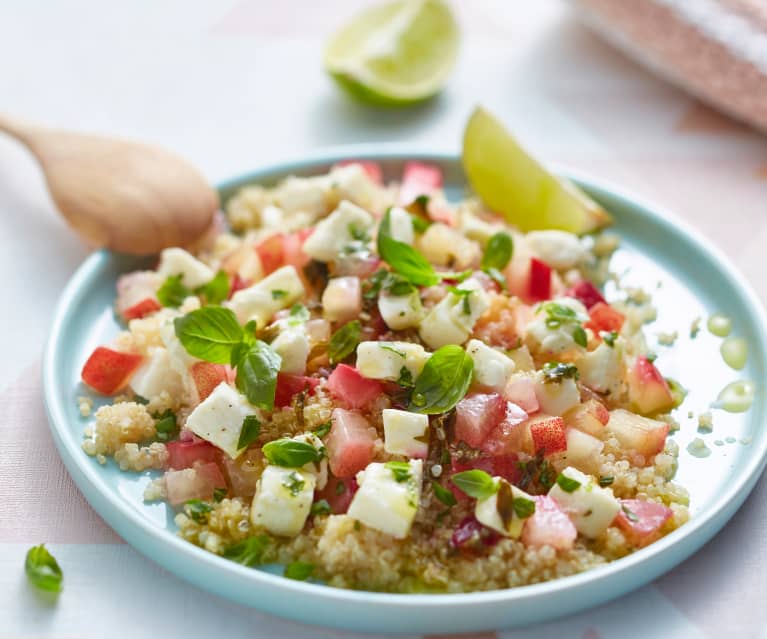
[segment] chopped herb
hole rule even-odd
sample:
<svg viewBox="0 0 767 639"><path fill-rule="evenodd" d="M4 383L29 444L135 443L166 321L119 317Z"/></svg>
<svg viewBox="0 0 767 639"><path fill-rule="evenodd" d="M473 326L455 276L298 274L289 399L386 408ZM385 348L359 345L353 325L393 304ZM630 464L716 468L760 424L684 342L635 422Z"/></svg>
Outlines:
<svg viewBox="0 0 767 639"><path fill-rule="evenodd" d="M564 491L568 493L571 493L578 489L582 484L578 481L568 477L562 473L557 476L556 481L557 485Z"/></svg>
<svg viewBox="0 0 767 639"><path fill-rule="evenodd" d="M361 529L361 523L357 520L355 520L354 523L354 530L356 531L360 531Z"/></svg>
<svg viewBox="0 0 767 639"><path fill-rule="evenodd" d="M482 270L490 277L500 286L502 290L507 290L508 286L506 276L502 272L495 268L490 267Z"/></svg>
<svg viewBox="0 0 767 639"><path fill-rule="evenodd" d="M417 215L411 214L411 218L414 231L419 234L423 233L431 226L432 222Z"/></svg>
<svg viewBox="0 0 767 639"><path fill-rule="evenodd" d="M342 361L354 352L360 342L362 333L361 323L357 319L349 322L335 332L331 337L328 348L328 353L331 363L337 363Z"/></svg>
<svg viewBox="0 0 767 639"><path fill-rule="evenodd" d="M317 437L321 439L325 437L330 431L332 426L332 420L327 421L322 424L312 432Z"/></svg>
<svg viewBox="0 0 767 639"><path fill-rule="evenodd" d="M172 411L168 409L159 416L158 420L155 424L157 442L167 442L178 432L176 416Z"/></svg>
<svg viewBox="0 0 767 639"><path fill-rule="evenodd" d="M296 471L292 471L283 479L282 484L285 488L287 488L292 496L298 496L305 486L305 481Z"/></svg>
<svg viewBox="0 0 767 639"><path fill-rule="evenodd" d="M327 500L323 499L313 503L310 510L310 514L317 516L318 515L326 515L331 514L332 510Z"/></svg>
<svg viewBox="0 0 767 639"><path fill-rule="evenodd" d="M198 499L194 499L185 501L184 508L188 516L196 522L205 525L208 521L209 515L213 508L207 503Z"/></svg>
<svg viewBox="0 0 767 639"><path fill-rule="evenodd" d="M555 475L556 473L552 466L544 459L541 464L538 479L541 486L547 490L553 486L556 480Z"/></svg>
<svg viewBox="0 0 767 639"><path fill-rule="evenodd" d="M579 377L579 372L576 366L568 363L552 362L547 362L542 369L544 379L544 383L559 383L563 380L569 378L577 380Z"/></svg>
<svg viewBox="0 0 767 639"><path fill-rule="evenodd" d="M445 488L435 481L432 481L432 486L435 496L440 502L449 507L454 506L457 502L455 497L451 491Z"/></svg>
<svg viewBox="0 0 767 639"><path fill-rule="evenodd" d="M657 354L652 352L650 352L645 356L648 362L653 363L657 358Z"/></svg>
<svg viewBox="0 0 767 639"><path fill-rule="evenodd" d="M25 571L28 579L33 586L38 589L46 592L59 593L62 589L63 573L57 561L49 551L45 548L44 543L29 549L25 559Z"/></svg>
<svg viewBox="0 0 767 639"><path fill-rule="evenodd" d="M513 499L513 508L515 515L521 519L527 519L535 513L536 506L535 501L522 497L518 497Z"/></svg>
<svg viewBox="0 0 767 639"><path fill-rule="evenodd" d="M203 297L205 305L216 305L221 303L228 298L230 291L230 283L228 275L223 271L218 271L214 278L205 284L195 289L195 293Z"/></svg>
<svg viewBox="0 0 767 639"><path fill-rule="evenodd" d="M607 332L604 331L599 333L603 340L609 347L614 348L616 339L617 339L618 335L617 331L613 331Z"/></svg>
<svg viewBox="0 0 767 639"><path fill-rule="evenodd" d="M179 307L188 296L192 295L192 291L185 286L182 282L183 276L182 274L168 276L158 290L156 294L158 300L162 306L169 307Z"/></svg>
<svg viewBox="0 0 767 639"><path fill-rule="evenodd" d="M601 487L606 487L612 485L614 481L614 477L610 476L600 476L598 482Z"/></svg>
<svg viewBox="0 0 767 639"><path fill-rule="evenodd" d="M214 502L219 503L228 495L228 489L224 488L215 488L213 492L213 498Z"/></svg>
<svg viewBox="0 0 767 639"><path fill-rule="evenodd" d="M406 366L402 366L400 370L399 375L397 382L400 386L407 388L413 387L414 383L412 373Z"/></svg>
<svg viewBox="0 0 767 639"><path fill-rule="evenodd" d="M507 266L513 254L513 239L508 233L502 232L498 232L491 237L487 243L481 263L481 268L485 270L493 268L500 271Z"/></svg>
<svg viewBox="0 0 767 639"><path fill-rule="evenodd" d="M344 482L340 481L336 484L335 489L335 494L338 496L343 495L346 490L346 486Z"/></svg>
<svg viewBox="0 0 767 639"><path fill-rule="evenodd" d="M365 243L369 242L371 238L365 229L361 229L353 224L349 224L347 228L349 234L354 240L358 242Z"/></svg>
<svg viewBox="0 0 767 639"><path fill-rule="evenodd" d="M395 239L391 235L391 211L387 210L380 225L377 237L377 250L380 257L390 265L392 269L413 284L420 286L431 286L438 283L439 279L432 266L424 256L411 246Z"/></svg>
<svg viewBox="0 0 767 639"><path fill-rule="evenodd" d="M133 401L138 404L143 405L147 405L150 401L146 398L136 394L133 398Z"/></svg>
<svg viewBox="0 0 767 639"><path fill-rule="evenodd" d="M404 359L406 357L406 353L397 349L390 345L383 343L379 343L379 347L382 349L393 353Z"/></svg>
<svg viewBox="0 0 767 639"><path fill-rule="evenodd" d="M389 469L392 473L396 481L400 483L407 481L411 477L410 466L407 462L399 461L389 461L384 464L385 468Z"/></svg>
<svg viewBox="0 0 767 639"><path fill-rule="evenodd" d="M255 415L249 415L244 418L237 446L238 450L244 449L254 442L260 434L261 424Z"/></svg>
<svg viewBox="0 0 767 639"><path fill-rule="evenodd" d="M288 295L288 291L280 289L272 289L271 292L272 299L277 300L282 299Z"/></svg>
<svg viewBox="0 0 767 639"><path fill-rule="evenodd" d="M577 326L574 330L572 336L575 343L584 348L587 348L588 340L587 335L585 331L582 326Z"/></svg>
<svg viewBox="0 0 767 639"><path fill-rule="evenodd" d="M629 521L636 523L640 521L639 517L624 504L621 508L623 512Z"/></svg>
<svg viewBox="0 0 767 639"><path fill-rule="evenodd" d="M297 303L290 308L289 317L297 322L304 322L310 320L310 314L308 309L303 304Z"/></svg>
<svg viewBox="0 0 767 639"><path fill-rule="evenodd" d="M470 315L472 311L470 302L469 298L473 292L476 292L472 289L460 289L452 286L448 288L449 292L460 299L462 303L462 310L463 314Z"/></svg>
<svg viewBox="0 0 767 639"><path fill-rule="evenodd" d="M492 478L489 474L482 470L474 469L454 474L451 478L454 484L467 495L479 499L484 499L492 496L499 490L499 483Z"/></svg>
<svg viewBox="0 0 767 639"><path fill-rule="evenodd" d="M447 345L438 349L428 360L415 382L411 396L409 410L420 413L427 414L445 413L452 409L466 394L471 383L473 372L473 359L458 345Z"/></svg>
<svg viewBox="0 0 767 639"><path fill-rule="evenodd" d="M322 453L309 443L294 440L287 438L283 438L269 442L263 446L262 451L267 460L271 463L278 466L289 468L299 468L310 462L319 462L322 458Z"/></svg>
<svg viewBox="0 0 767 639"><path fill-rule="evenodd" d="M302 581L308 579L312 574L315 567L313 564L299 561L294 561L285 568L284 575L286 578Z"/></svg>
<svg viewBox="0 0 767 639"><path fill-rule="evenodd" d="M228 559L249 567L261 564L263 561L263 556L270 543L270 539L265 535L259 535L247 538L243 541L228 547L223 551L223 556Z"/></svg>

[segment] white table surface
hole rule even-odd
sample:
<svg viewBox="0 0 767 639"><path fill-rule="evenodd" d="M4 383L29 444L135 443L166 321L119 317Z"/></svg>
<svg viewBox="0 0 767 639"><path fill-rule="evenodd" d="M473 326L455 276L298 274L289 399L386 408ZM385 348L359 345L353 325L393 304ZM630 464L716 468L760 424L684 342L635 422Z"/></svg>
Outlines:
<svg viewBox="0 0 767 639"><path fill-rule="evenodd" d="M764 257L767 234L767 144L762 136L714 113L640 69L602 43L575 22L568 8L553 0L453 0L464 31L461 59L449 85L438 101L405 111L384 111L362 107L340 94L321 71L321 52L325 37L361 3L352 1L144 0L122 3L88 1L0 0L0 110L53 125L155 141L186 156L214 182L265 164L326 146L361 142L406 141L457 151L465 118L478 101L499 114L542 158L616 182L677 211L728 253L765 300L767 296ZM0 427L0 637L209 637L214 633L236 637L352 637L356 635L298 625L231 604L176 579L127 547L92 511L71 482L53 447L42 406L39 359L58 292L88 252L56 215L36 165L18 144L0 137L0 264L6 308L0 316L0 391L6 407ZM474 637L675 637L767 636L766 484L764 480L727 529L693 558L657 582L615 602L550 624ZM26 585L22 559L30 544L47 541L66 571L66 589L55 606L44 605Z"/></svg>

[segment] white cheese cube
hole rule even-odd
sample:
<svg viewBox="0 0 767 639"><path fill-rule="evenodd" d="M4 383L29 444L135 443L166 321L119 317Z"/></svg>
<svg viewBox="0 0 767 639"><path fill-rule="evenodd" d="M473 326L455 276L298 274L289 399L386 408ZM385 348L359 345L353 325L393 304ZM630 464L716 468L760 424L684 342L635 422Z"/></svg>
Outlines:
<svg viewBox="0 0 767 639"><path fill-rule="evenodd" d="M486 311L489 307L489 297L477 280L471 278L455 287L459 291L467 291L467 293L458 293L449 292L448 295L452 303L450 312L456 324L470 332L480 315Z"/></svg>
<svg viewBox="0 0 767 639"><path fill-rule="evenodd" d="M334 167L329 174L329 182L339 200L345 199L365 208L371 208L374 202L376 186L360 164L353 163L342 166Z"/></svg>
<svg viewBox="0 0 767 639"><path fill-rule="evenodd" d="M315 475L299 469L290 469L269 465L264 470L258 482L251 509L251 522L255 527L262 528L275 535L293 537L300 533L305 523L310 511L317 479Z"/></svg>
<svg viewBox="0 0 767 639"><path fill-rule="evenodd" d="M412 246L415 237L412 219L409 213L400 207L392 207L389 211L390 219L390 233L392 238L396 240Z"/></svg>
<svg viewBox="0 0 767 639"><path fill-rule="evenodd" d="M306 364L310 349L310 345L308 337L303 327L297 327L282 331L270 344L273 349L281 358L281 364L280 368L281 372L296 375L303 375L306 370Z"/></svg>
<svg viewBox="0 0 767 639"><path fill-rule="evenodd" d="M545 382L545 376L539 371L535 377L535 394L542 412L549 415L561 416L568 410L580 403L580 392L574 379L572 378L565 378L558 381Z"/></svg>
<svg viewBox="0 0 767 639"><path fill-rule="evenodd" d="M346 276L329 279L322 296L323 316L331 322L346 322L357 318L362 310L362 303L361 286L359 278L355 276Z"/></svg>
<svg viewBox="0 0 767 639"><path fill-rule="evenodd" d="M233 459L237 457L243 451L237 446L245 418L252 415L260 417L258 409L251 405L244 396L225 382L221 382L208 397L195 408L186 420L186 427L203 439L213 444L225 452Z"/></svg>
<svg viewBox="0 0 767 639"><path fill-rule="evenodd" d="M378 300L378 307L382 318L389 328L396 330L403 330L408 328L417 326L423 317L423 309L418 291L414 290L406 295L392 295L386 292L381 293Z"/></svg>
<svg viewBox="0 0 767 639"><path fill-rule="evenodd" d="M360 373L367 378L394 381L400 380L404 367L414 381L431 355L421 345L407 342L366 341L359 344L357 348L357 360L356 365Z"/></svg>
<svg viewBox="0 0 767 639"><path fill-rule="evenodd" d="M303 178L291 176L283 181L275 192L275 201L286 214L291 215L299 212L309 214L311 218L315 218L325 213L327 206L326 198L327 190L327 180L315 178Z"/></svg>
<svg viewBox="0 0 767 639"><path fill-rule="evenodd" d="M557 354L578 347L573 338L573 333L582 322L588 321L589 317L587 310L579 301L568 297L553 299L554 303L567 307L575 311L575 322L565 322L551 328L547 323L548 316L544 308L538 308L533 318L526 327L526 335L532 343L539 351L551 354Z"/></svg>
<svg viewBox="0 0 767 639"><path fill-rule="evenodd" d="M576 362L580 375L580 379L583 384L600 393L616 393L619 389L621 376L620 340L622 343L622 338L617 338L613 348L603 342L593 351L586 354Z"/></svg>
<svg viewBox="0 0 767 639"><path fill-rule="evenodd" d="M478 318L489 306L489 300L487 295L476 280L470 279L456 287L462 291L468 291L467 295L448 292L446 296L428 312L426 316L421 322L419 332L420 338L433 348L438 348L447 344L461 344L466 341Z"/></svg>
<svg viewBox="0 0 767 639"><path fill-rule="evenodd" d="M166 348L156 347L151 350L150 355L134 373L130 381L130 386L134 393L147 399L158 397L164 390L172 397L178 397L184 393L184 385L181 375L172 367L170 357Z"/></svg>
<svg viewBox="0 0 767 639"><path fill-rule="evenodd" d="M514 361L501 352L476 339L471 339L465 349L474 362L474 380L477 384L500 393L504 389L509 378L515 369Z"/></svg>
<svg viewBox="0 0 767 639"><path fill-rule="evenodd" d="M318 261L327 262L335 260L345 247L356 242L355 235L369 231L374 223L374 218L367 211L344 199L339 205L329 216L317 223L314 232L304 243L302 248L305 253Z"/></svg>
<svg viewBox="0 0 767 639"><path fill-rule="evenodd" d="M567 467L561 472L564 476L579 483L578 487L571 492L567 492L555 483L547 494L554 499L570 517L579 533L591 538L595 538L602 534L610 525L620 510L619 502L615 498L611 490L599 487L592 477L583 473L572 467Z"/></svg>
<svg viewBox="0 0 767 639"><path fill-rule="evenodd" d="M349 516L371 528L378 530L399 539L407 537L416 514L420 498L423 462L419 459L409 461L407 472L395 471L386 463L372 463L357 474L358 490L355 494L348 510Z"/></svg>
<svg viewBox="0 0 767 639"><path fill-rule="evenodd" d="M283 266L259 282L245 289L236 292L227 305L234 311L239 321L243 324L250 320L256 320L259 327L265 326L277 311L291 306L302 298L305 292L303 284L294 266Z"/></svg>
<svg viewBox="0 0 767 639"><path fill-rule="evenodd" d="M525 237L525 242L536 256L555 269L564 270L575 267L587 256L588 252L578 236L561 230L530 231Z"/></svg>
<svg viewBox="0 0 767 639"><path fill-rule="evenodd" d="M425 437L429 424L428 415L412 413L407 411L392 409L384 409L382 413L385 439L384 440L384 448L386 452L410 457L425 458L428 451L428 442L418 440Z"/></svg>
<svg viewBox="0 0 767 639"><path fill-rule="evenodd" d="M499 486L499 490L493 495L487 498L478 500L475 506L475 518L481 523L507 537L518 538L521 534L525 523L525 519L518 517L514 510L513 499L526 499L534 502L533 497L499 477L493 477Z"/></svg>
<svg viewBox="0 0 767 639"><path fill-rule="evenodd" d="M190 391L196 396L196 387L194 383L189 370L193 365L201 360L189 354L181 343L175 333L173 318L170 318L163 323L160 328L160 337L167 351L170 366L181 378L186 389Z"/></svg>
<svg viewBox="0 0 767 639"><path fill-rule="evenodd" d="M182 284L191 289L197 288L210 281L215 275L214 271L205 264L183 249L174 247L162 250L160 261L157 271L160 276L164 279L173 275L182 275Z"/></svg>

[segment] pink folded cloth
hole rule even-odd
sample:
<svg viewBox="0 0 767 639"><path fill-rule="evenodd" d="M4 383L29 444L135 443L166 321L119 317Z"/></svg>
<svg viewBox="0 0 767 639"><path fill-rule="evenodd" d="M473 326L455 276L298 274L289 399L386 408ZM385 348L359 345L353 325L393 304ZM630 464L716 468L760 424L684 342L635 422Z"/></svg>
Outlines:
<svg viewBox="0 0 767 639"><path fill-rule="evenodd" d="M583 21L611 43L641 63L704 101L738 119L767 132L767 3L763 0L570 0Z"/></svg>

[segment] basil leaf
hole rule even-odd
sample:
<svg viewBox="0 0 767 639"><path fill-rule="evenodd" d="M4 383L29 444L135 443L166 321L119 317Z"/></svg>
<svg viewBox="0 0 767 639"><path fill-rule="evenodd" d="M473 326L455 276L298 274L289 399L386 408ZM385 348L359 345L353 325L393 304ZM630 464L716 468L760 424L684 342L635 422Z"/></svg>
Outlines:
<svg viewBox="0 0 767 639"><path fill-rule="evenodd" d="M613 331L607 332L603 331L599 333L603 340L609 347L614 348L615 344L615 340L617 339L618 335L617 331Z"/></svg>
<svg viewBox="0 0 767 639"><path fill-rule="evenodd" d="M332 421L328 420L322 424L316 429L312 431L315 436L321 439L325 437L330 432L332 425Z"/></svg>
<svg viewBox="0 0 767 639"><path fill-rule="evenodd" d="M294 561L285 568L284 576L291 579L304 581L309 578L313 573L315 566L310 563L298 561Z"/></svg>
<svg viewBox="0 0 767 639"><path fill-rule="evenodd" d="M410 466L407 462L399 461L389 461L384 464L385 468L391 471L396 482L401 483L406 481L411 477Z"/></svg>
<svg viewBox="0 0 767 639"><path fill-rule="evenodd" d="M318 501L313 503L310 509L310 515L328 515L332 513L332 510L327 500L326 499L322 499Z"/></svg>
<svg viewBox="0 0 767 639"><path fill-rule="evenodd" d="M349 322L335 332L332 336L329 343L328 351L330 362L334 364L342 361L354 352L361 339L362 329L359 319Z"/></svg>
<svg viewBox="0 0 767 639"><path fill-rule="evenodd" d="M230 290L230 283L229 278L226 272L220 270L216 274L209 282L195 289L195 293L204 297L205 304L210 305L217 305L224 301L228 298Z"/></svg>
<svg viewBox="0 0 767 639"><path fill-rule="evenodd" d="M309 320L310 318L310 313L306 306L297 302L291 308L289 314L289 324L294 325L299 325Z"/></svg>
<svg viewBox="0 0 767 639"><path fill-rule="evenodd" d="M25 563L25 571L29 581L37 589L48 592L59 593L62 589L63 573L58 563L45 547L43 543L29 549L26 556Z"/></svg>
<svg viewBox="0 0 767 639"><path fill-rule="evenodd" d="M245 448L254 442L260 434L261 424L255 415L247 415L243 421L243 422L237 446L238 450Z"/></svg>
<svg viewBox="0 0 767 639"><path fill-rule="evenodd" d="M228 547L223 552L223 556L228 559L249 567L261 564L263 561L263 556L269 545L270 539L265 535L259 535L247 538L243 541Z"/></svg>
<svg viewBox="0 0 767 639"><path fill-rule="evenodd" d="M432 486L435 497L446 506L451 507L457 503L457 501L453 493L449 490L445 488L435 481L432 481Z"/></svg>
<svg viewBox="0 0 767 639"><path fill-rule="evenodd" d="M212 512L213 508L205 502L198 499L193 499L185 502L184 508L188 516L196 522L205 525L208 521L210 512Z"/></svg>
<svg viewBox="0 0 767 639"><path fill-rule="evenodd" d="M214 502L219 503L225 498L227 497L228 493L228 488L215 488L213 492L213 498Z"/></svg>
<svg viewBox="0 0 767 639"><path fill-rule="evenodd" d="M323 456L315 447L308 443L294 440L287 438L282 439L274 440L264 445L262 451L267 460L271 463L278 466L289 468L299 468L310 462L318 462Z"/></svg>
<svg viewBox="0 0 767 639"><path fill-rule="evenodd" d="M578 489L582 484L578 481L568 477L561 473L557 476L556 481L557 485L564 491L568 493L571 493Z"/></svg>
<svg viewBox="0 0 767 639"><path fill-rule="evenodd" d="M477 469L456 473L451 478L454 484L467 495L479 499L485 499L495 494L499 489L499 483L492 478L489 474L484 471Z"/></svg>
<svg viewBox="0 0 767 639"><path fill-rule="evenodd" d="M156 293L158 300L163 307L179 307L188 296L192 295L192 291L182 284L183 275L171 275L167 277Z"/></svg>
<svg viewBox="0 0 767 639"><path fill-rule="evenodd" d="M231 310L217 306L208 306L193 311L180 318L174 320L175 333L187 352L191 355L205 361L221 364L229 363L231 351L243 339L243 330L240 326L235 315Z"/></svg>
<svg viewBox="0 0 767 639"><path fill-rule="evenodd" d="M391 266L391 268L412 283L421 286L432 286L440 281L429 261L415 249L407 244L394 239L391 235L390 226L390 211L387 210L380 225L377 238L377 250L380 257Z"/></svg>
<svg viewBox="0 0 767 639"><path fill-rule="evenodd" d="M575 343L584 348L586 348L588 343L587 335L585 331L582 326L577 326L574 330L572 335Z"/></svg>
<svg viewBox="0 0 767 639"><path fill-rule="evenodd" d="M277 378L281 364L281 358L267 343L257 340L247 349L241 353L237 363L235 383L238 390L245 395L250 403L264 410L272 410L274 406Z"/></svg>
<svg viewBox="0 0 767 639"><path fill-rule="evenodd" d="M513 254L513 239L507 232L498 232L491 237L487 243L481 263L482 270L491 269L503 270L508 264Z"/></svg>
<svg viewBox="0 0 767 639"><path fill-rule="evenodd" d="M505 276L502 272L495 268L491 267L482 270L499 285L504 292L508 289L508 284L507 280Z"/></svg>
<svg viewBox="0 0 767 639"><path fill-rule="evenodd" d="M513 508L515 515L521 519L528 518L534 514L536 509L535 501L522 497L513 498Z"/></svg>
<svg viewBox="0 0 767 639"><path fill-rule="evenodd" d="M429 414L444 413L450 410L466 395L472 379L473 369L473 362L471 358L459 345L447 345L440 348L429 358L416 381L412 392L408 409L414 412Z"/></svg>
<svg viewBox="0 0 767 639"><path fill-rule="evenodd" d="M559 383L568 377L576 380L579 378L579 372L576 366L570 363L552 362L547 362L542 366L543 379L544 383Z"/></svg>

